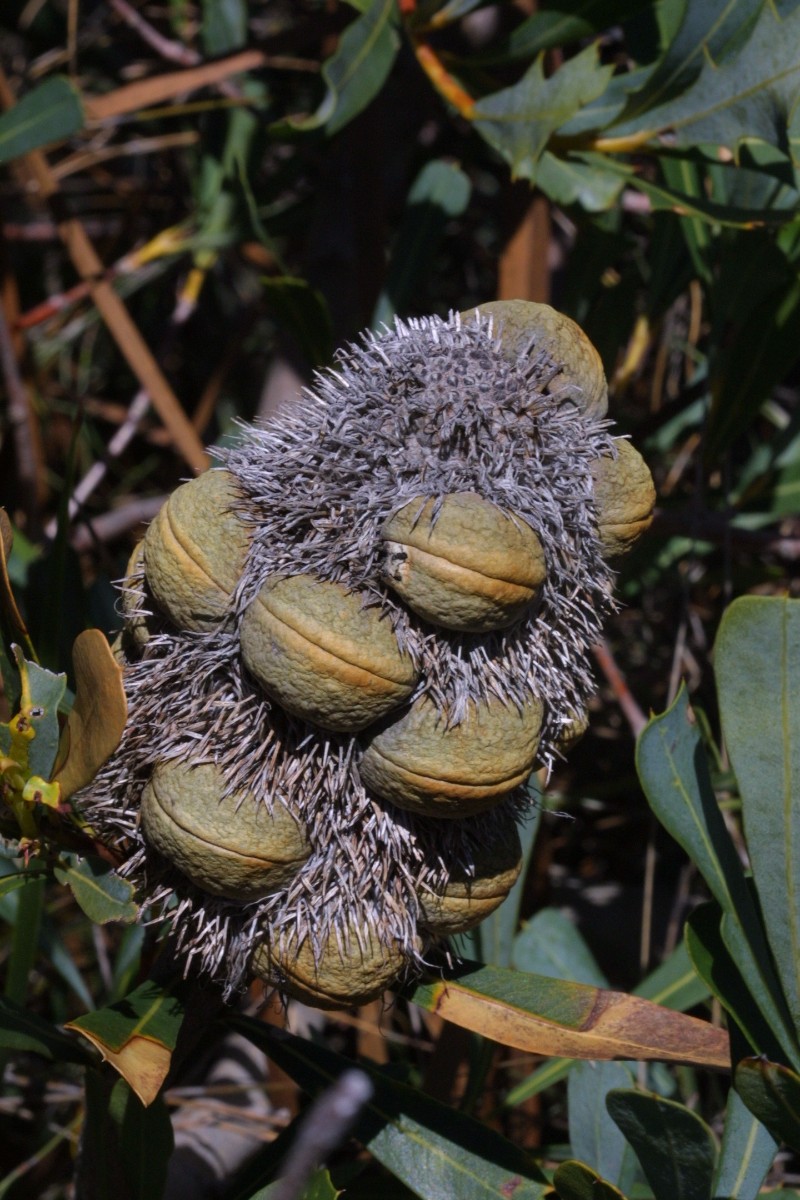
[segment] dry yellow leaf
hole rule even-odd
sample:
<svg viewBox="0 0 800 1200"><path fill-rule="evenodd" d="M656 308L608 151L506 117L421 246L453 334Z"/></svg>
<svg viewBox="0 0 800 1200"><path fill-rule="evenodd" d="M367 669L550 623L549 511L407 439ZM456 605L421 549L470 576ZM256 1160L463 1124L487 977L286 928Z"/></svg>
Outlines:
<svg viewBox="0 0 800 1200"><path fill-rule="evenodd" d="M727 1032L709 1023L663 1007L641 998L619 992L585 988L580 985L548 981L552 989L560 983L565 995L563 1020L548 1019L503 999L493 997L453 981L441 981L420 989L425 993L424 1006L447 1020L488 1037L506 1046L545 1056L603 1060L616 1059L673 1062L722 1069L730 1068L730 1052ZM596 994L577 1025L566 1015L571 1003L570 993L589 995L590 990Z"/></svg>
<svg viewBox="0 0 800 1200"><path fill-rule="evenodd" d="M98 1049L105 1061L109 1062L127 1082L145 1107L154 1101L168 1073L171 1064L172 1052L161 1043L136 1034L117 1051L111 1050L100 1037L85 1029L79 1027L78 1031Z"/></svg>
<svg viewBox="0 0 800 1200"><path fill-rule="evenodd" d="M120 667L116 661L107 640L100 630L93 629L82 632L73 644L73 662L76 680L76 699L63 734L57 769L53 779L60 784L62 800L91 781L99 768L110 756L117 747L126 723L127 706Z"/></svg>

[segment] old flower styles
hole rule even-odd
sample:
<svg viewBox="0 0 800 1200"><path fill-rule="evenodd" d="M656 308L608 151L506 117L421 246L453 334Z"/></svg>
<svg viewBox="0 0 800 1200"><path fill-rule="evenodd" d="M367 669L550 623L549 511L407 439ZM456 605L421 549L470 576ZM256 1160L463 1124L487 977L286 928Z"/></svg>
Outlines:
<svg viewBox="0 0 800 1200"><path fill-rule="evenodd" d="M180 487L169 499L133 556L122 595L126 625L119 640L130 716L122 744L81 800L91 825L124 851L128 873L154 913L169 921L177 954L234 990L254 974L288 994L325 1007L364 1002L422 964L437 941L475 925L503 901L521 869L517 822L530 802L524 784L535 765L549 766L583 726L592 684L586 656L611 605L612 572L605 558L625 551L649 522L655 495L648 470L632 446L609 433L605 379L595 349L575 323L544 305L501 301L461 315L404 322L344 350L297 407L223 454L224 465Z"/></svg>

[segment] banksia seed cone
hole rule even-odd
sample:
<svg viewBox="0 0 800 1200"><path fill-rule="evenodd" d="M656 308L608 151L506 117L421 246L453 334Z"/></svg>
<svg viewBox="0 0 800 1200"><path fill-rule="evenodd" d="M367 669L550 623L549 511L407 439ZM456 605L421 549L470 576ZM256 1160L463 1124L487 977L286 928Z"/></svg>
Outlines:
<svg viewBox="0 0 800 1200"><path fill-rule="evenodd" d="M604 557L627 549L649 521L654 498L648 471L635 451L608 433L605 378L595 349L575 323L545 306L513 302L488 305L461 317L412 321L348 347L298 408L224 453L225 466L179 488L152 525L124 583L122 639L129 720L121 746L80 799L91 826L125 852L127 872L153 909L170 921L176 951L234 991L253 973L290 995L324 1006L363 1002L421 964L436 940L476 924L504 899L520 871L516 824L529 803L523 782L536 764L547 767L583 729L592 683L586 657L611 603L612 574Z"/></svg>

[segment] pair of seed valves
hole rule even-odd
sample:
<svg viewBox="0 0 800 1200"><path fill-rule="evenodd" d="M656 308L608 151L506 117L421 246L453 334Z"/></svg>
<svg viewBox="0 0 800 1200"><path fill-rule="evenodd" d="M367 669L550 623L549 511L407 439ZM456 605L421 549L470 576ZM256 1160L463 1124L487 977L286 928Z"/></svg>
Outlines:
<svg viewBox="0 0 800 1200"><path fill-rule="evenodd" d="M577 324L544 304L495 302L462 314L404 322L345 349L294 409L241 437L219 466L176 489L133 554L122 590L123 629L115 645L129 702L129 722L117 753L78 799L93 827L119 848L148 911L167 922L176 955L234 991L255 975L289 996L323 1008L363 1003L427 964L446 938L474 927L506 898L522 868L518 825L534 803L526 784L535 767L549 768L584 732L593 685L589 652L613 603L613 559L627 552L652 519L655 492L648 468L628 440L609 433L606 380L598 353Z"/></svg>

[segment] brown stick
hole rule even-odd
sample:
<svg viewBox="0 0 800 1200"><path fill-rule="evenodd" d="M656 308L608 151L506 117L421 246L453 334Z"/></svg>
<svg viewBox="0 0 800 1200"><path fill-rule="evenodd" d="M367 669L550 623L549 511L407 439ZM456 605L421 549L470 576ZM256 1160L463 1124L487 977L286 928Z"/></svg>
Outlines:
<svg viewBox="0 0 800 1200"><path fill-rule="evenodd" d="M234 75L265 65L268 56L257 50L247 50L222 60L193 67L177 72L170 72L120 87L104 96L96 97L84 97L84 109L87 119L100 121L119 116L157 104L181 94L220 82Z"/></svg>
<svg viewBox="0 0 800 1200"><path fill-rule="evenodd" d="M79 222L71 219L61 225L62 237L74 264L83 278L89 280L92 298L134 373L150 396L157 411L187 463L198 473L207 467L208 461L202 443L117 293L104 278L97 278L105 270Z"/></svg>
<svg viewBox="0 0 800 1200"><path fill-rule="evenodd" d="M69 500L68 517L71 522L88 499L106 476L109 462L122 454L135 435L142 420L150 408L149 395L141 389L134 398L126 413L126 417L109 442L105 459L96 461L76 486ZM49 522L45 530L45 536L52 539L56 536L58 522L54 519Z"/></svg>
<svg viewBox="0 0 800 1200"><path fill-rule="evenodd" d="M545 196L537 193L533 197L517 227L506 244L500 259L498 277L498 299L523 299L544 303L550 302L550 273L549 252L551 239L549 205Z"/></svg>
<svg viewBox="0 0 800 1200"><path fill-rule="evenodd" d="M595 659L609 684L634 736L637 738L647 724L647 718L630 691L623 675L618 666L607 641L602 640L592 648Z"/></svg>

